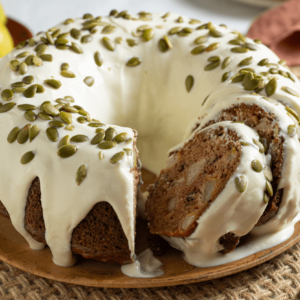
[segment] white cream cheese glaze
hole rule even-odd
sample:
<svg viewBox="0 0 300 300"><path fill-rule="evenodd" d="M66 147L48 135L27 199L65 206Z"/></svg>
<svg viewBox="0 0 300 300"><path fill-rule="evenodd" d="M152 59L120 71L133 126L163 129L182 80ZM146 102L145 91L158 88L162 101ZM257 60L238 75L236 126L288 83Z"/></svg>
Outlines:
<svg viewBox="0 0 300 300"><path fill-rule="evenodd" d="M220 42L220 47L215 50L192 56L191 51L195 46L194 41L198 36L208 35L209 29L194 30L201 24L189 24L190 19L184 16L182 24L177 22L179 15L173 13L164 19L162 13L152 14L151 20L132 20L112 17L102 17L103 25L98 26L91 42L84 44L68 35L69 45L74 41L82 49L83 55L67 50L63 51L49 45L46 53L53 56L53 62L44 62L42 67L30 66L26 75L10 70L9 62L25 50L35 55L33 47L27 46L22 49L16 49L0 60L0 91L10 88L11 83L21 81L24 76L30 75L34 76L34 84L45 85L45 92L28 99L21 94L15 94L12 101L18 104L30 103L38 106L48 99L53 103L55 99L69 95L74 97L75 104L83 106L95 118L116 128L118 133L126 131L129 137L133 137L132 127L139 131L138 145L141 160L146 168L157 173L164 167L168 151L173 146L187 139L198 118L215 117L222 109L236 103L238 94L241 102L256 103L277 114L286 142L285 146L284 175L280 187L285 188L284 197L278 214L266 224L254 230L272 232L288 226L299 210L297 181L299 177L297 168L299 144L297 136L287 137L286 127L292 123L281 104L280 108L245 90L241 83L221 82L224 72L231 72L230 76L237 74L242 67L237 67L241 60L253 56L252 62L247 67L254 69L256 73L269 71L269 67L256 65L266 57L282 71L289 72L286 68L278 64L279 58L266 47L247 38L246 41L256 46L257 50L244 53L234 53L230 50L236 46L229 44L230 40L237 38L237 33L223 27L215 26L224 35L218 38L209 36L205 46ZM57 143L51 143L44 134L48 123L39 119L33 122L40 127L41 132L32 143L22 145L6 143L7 135L14 126L22 127L28 123L21 112L16 107L0 116L0 199L8 210L14 226L27 240L34 250L44 247L32 239L23 227L24 211L28 190L33 179L37 176L41 179L42 203L46 229L46 240L53 254L55 264L67 266L74 262L69 248L72 231L98 201L108 201L116 211L128 240L133 258L134 248L134 223L133 176L130 171L133 165L133 157L127 157L117 165L111 165L109 160L112 155L124 148L121 144L110 150L104 150L105 160L98 160L98 149L89 146L89 142L80 144L78 152L72 157L64 160L57 156ZM282 101L300 114L299 98L286 93L280 89L284 86L299 91L299 81L292 75L293 80L274 73L278 86L272 98ZM193 28L193 32L187 36L167 35L174 47L163 54L158 47L159 40L176 26ZM75 122L74 131L70 132L60 128L60 137L67 135L85 134L91 138L94 134L94 129ZM146 24L154 30L154 38L147 42L131 35L138 27ZM233 58L226 68L219 67L211 71L203 71L211 56L219 56L222 62L227 57ZM79 187L75 182L76 169L83 164L88 167L88 176ZM105 48L102 41L104 35L113 41L119 36L124 40L112 52ZM63 32L68 32L73 28L82 29L83 19L75 19L73 23L56 25ZM18 160L26 151L35 151L36 155L33 161L23 167ZM77 78L65 78L60 75L61 63L68 63ZM51 78L59 80L62 85L57 91L44 84L44 80ZM134 68L125 65L131 57L139 57L143 62ZM115 32L108 34L101 34L105 22L116 27ZM188 94L185 83L188 75L194 76L194 85ZM102 54L103 64L99 68L94 61L94 55L97 50ZM96 80L92 88L85 85L82 80L90 75ZM246 132L253 135L244 125L238 124L234 128L243 136ZM265 206L260 202L252 218L252 222L262 212ZM130 48L125 39L135 39L139 45ZM248 224L238 230L243 233L250 231ZM257 195L262 193L258 185L253 189ZM248 172L246 167L242 163L240 172ZM206 251L213 249L212 243L204 247ZM228 223L228 228L237 224L233 221ZM84 30L81 35L87 35L90 31ZM264 89L259 95L267 96ZM42 32L35 40L45 36ZM269 79L266 75L263 80L267 83ZM197 231L202 230L200 222ZM210 95L204 105L203 100ZM226 190L230 191L230 181ZM222 203L223 196L217 201ZM133 148L131 143L127 148ZM190 258L191 263L197 264Z"/></svg>

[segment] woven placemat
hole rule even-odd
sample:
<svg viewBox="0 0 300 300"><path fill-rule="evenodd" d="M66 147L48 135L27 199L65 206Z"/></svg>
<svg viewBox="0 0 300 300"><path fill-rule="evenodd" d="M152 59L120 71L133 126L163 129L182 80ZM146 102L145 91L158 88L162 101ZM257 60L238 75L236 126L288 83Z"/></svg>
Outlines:
<svg viewBox="0 0 300 300"><path fill-rule="evenodd" d="M53 300L141 300L208 300L239 300L274 299L278 300L289 299L300 299L300 242L290 249L273 259L261 265L243 272L223 278L200 283L171 287L139 289L126 289L96 288L67 284L42 278L22 271L3 262L0 262L0 299L3 300L42 300L46 299Z"/></svg>

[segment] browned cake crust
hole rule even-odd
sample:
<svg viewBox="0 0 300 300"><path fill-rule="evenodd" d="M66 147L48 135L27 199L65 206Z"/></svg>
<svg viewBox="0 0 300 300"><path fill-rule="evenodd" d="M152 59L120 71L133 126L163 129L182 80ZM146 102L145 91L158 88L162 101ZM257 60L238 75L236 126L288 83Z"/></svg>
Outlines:
<svg viewBox="0 0 300 300"><path fill-rule="evenodd" d="M88 214L76 227L73 231L71 243L71 249L73 253L81 255L86 258L90 258L101 261L116 264L126 264L132 262L131 253L129 249L128 242L118 217L110 204L106 202L99 202L92 208ZM25 217L24 226L28 233L37 241L46 244L45 235L45 226L41 201L41 195L40 182L39 178L35 178L29 190L27 200L25 211ZM138 166L131 169L134 174L135 198L136 199L139 186L139 181L140 171ZM9 214L1 201L0 203L0 213L9 218ZM134 148L136 155L138 159L138 152L134 142Z"/></svg>
<svg viewBox="0 0 300 300"><path fill-rule="evenodd" d="M240 160L242 146L238 140L239 138L235 132L229 129L225 130L223 126L214 128L198 133L179 150L170 154L177 158L172 165L161 171L157 181L152 188L149 189L149 195L146 205L147 216L150 223L150 229L151 233L175 237L187 237L196 229L198 218L208 209L223 189L231 176L236 170Z"/></svg>

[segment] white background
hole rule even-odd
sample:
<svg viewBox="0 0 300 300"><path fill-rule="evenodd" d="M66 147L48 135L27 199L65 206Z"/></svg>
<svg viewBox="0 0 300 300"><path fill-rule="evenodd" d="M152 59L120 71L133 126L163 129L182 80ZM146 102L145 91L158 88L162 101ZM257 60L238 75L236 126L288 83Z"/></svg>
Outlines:
<svg viewBox="0 0 300 300"><path fill-rule="evenodd" d="M211 21L216 24L226 24L231 28L236 29L245 34L255 17L264 11L262 8L254 7L243 4L237 3L231 0L0 0L2 3L8 16L26 25L31 31L34 34L48 29L70 17L78 17L87 12L91 13L95 16L102 15L100 16L108 15L111 9L126 10L133 14L143 10L151 12L166 12L171 11L206 22Z"/></svg>

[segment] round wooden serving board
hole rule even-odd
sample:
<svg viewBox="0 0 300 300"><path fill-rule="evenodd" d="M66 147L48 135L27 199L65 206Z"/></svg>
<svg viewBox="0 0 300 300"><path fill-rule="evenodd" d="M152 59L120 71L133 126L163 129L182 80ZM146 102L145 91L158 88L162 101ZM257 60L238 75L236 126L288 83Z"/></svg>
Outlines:
<svg viewBox="0 0 300 300"><path fill-rule="evenodd" d="M122 288L141 288L167 286L185 284L219 278L245 270L260 264L280 254L292 246L300 240L300 222L296 223L294 235L285 242L272 248L257 253L235 262L215 267L205 268L197 268L190 265L182 258L182 253L170 247L163 256L158 257L162 262L165 273L162 277L155 278L137 279L124 276L121 271L120 266L103 263L97 261L80 258L78 262L75 266L67 268L56 266L52 261L52 254L48 247L42 250L38 251L31 250L25 240L12 226L10 220L0 215L0 259L5 262L24 271L46 278L63 282L81 285L99 287ZM137 234L137 252L138 254L147 248L148 244L147 240L150 236L146 228L146 222L139 222ZM155 180L155 176L147 171L143 170L143 178L145 182L143 189L144 190L148 184Z"/></svg>

